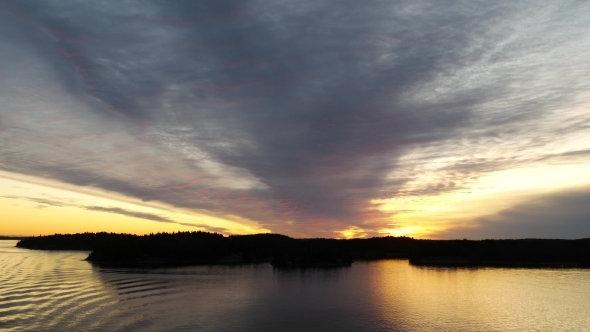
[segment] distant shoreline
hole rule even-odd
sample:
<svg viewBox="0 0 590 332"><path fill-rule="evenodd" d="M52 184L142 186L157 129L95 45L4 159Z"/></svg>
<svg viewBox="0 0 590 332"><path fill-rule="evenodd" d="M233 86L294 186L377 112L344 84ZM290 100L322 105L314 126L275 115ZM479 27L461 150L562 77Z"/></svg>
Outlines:
<svg viewBox="0 0 590 332"><path fill-rule="evenodd" d="M263 234L232 236L226 237L220 234L203 232L180 232L171 234L161 233L142 236L125 234L105 233L62 234L21 239L16 246L21 248L47 250L82 250L91 251L86 260L94 264L107 267L140 268L185 266L196 265L226 265L270 263L277 268L335 268L351 266L352 262L381 259L409 259L410 264L418 266L453 267L517 267L584 268L590 267L590 239L567 240L555 239L483 240L422 240L405 237L387 237L364 239L296 239L278 234Z"/></svg>
<svg viewBox="0 0 590 332"><path fill-rule="evenodd" d="M30 237L22 236L0 236L0 240L23 240L28 238Z"/></svg>

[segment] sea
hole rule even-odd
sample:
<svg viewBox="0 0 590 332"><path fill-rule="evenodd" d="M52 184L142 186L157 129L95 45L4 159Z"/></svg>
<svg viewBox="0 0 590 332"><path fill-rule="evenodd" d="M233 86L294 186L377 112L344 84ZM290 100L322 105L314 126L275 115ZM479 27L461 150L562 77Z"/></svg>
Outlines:
<svg viewBox="0 0 590 332"><path fill-rule="evenodd" d="M289 270L274 269L270 264L234 266L204 266L152 269L118 269L97 267L84 260L90 252L76 251L41 251L16 248L16 241L0 241L0 331L590 331L590 269L450 268L415 267L406 260L384 260L354 263L349 268Z"/></svg>

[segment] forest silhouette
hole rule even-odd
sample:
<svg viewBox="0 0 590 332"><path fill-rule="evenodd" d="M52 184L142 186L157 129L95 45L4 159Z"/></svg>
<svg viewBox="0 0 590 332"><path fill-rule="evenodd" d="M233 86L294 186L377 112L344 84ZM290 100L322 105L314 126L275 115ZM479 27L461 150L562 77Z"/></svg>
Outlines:
<svg viewBox="0 0 590 332"><path fill-rule="evenodd" d="M150 267L225 264L248 264L269 262L278 268L324 268L350 266L353 261L397 258L408 259L415 265L438 266L491 266L514 267L590 267L590 239L567 240L557 239L477 240L428 240L405 237L378 237L366 239L329 239L325 238L297 239L278 234L235 235L225 236L219 233L195 232L162 233L143 235L100 233L59 234L27 238L18 242L16 247L45 250L79 250L92 251L86 260L99 265L111 267Z"/></svg>

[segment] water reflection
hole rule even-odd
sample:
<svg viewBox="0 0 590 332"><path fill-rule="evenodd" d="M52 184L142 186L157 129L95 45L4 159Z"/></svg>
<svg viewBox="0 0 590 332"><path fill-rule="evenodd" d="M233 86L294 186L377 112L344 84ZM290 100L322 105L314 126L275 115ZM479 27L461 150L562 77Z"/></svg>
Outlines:
<svg viewBox="0 0 590 332"><path fill-rule="evenodd" d="M368 305L370 300L362 290L364 285L354 286L355 277L353 268L326 270L274 270L272 284L266 285L263 292L257 292L254 300L245 315L242 325L253 331L331 331L356 331L371 330L371 323L374 317Z"/></svg>
<svg viewBox="0 0 590 332"><path fill-rule="evenodd" d="M463 330L507 331L540 330L585 330L590 322L586 313L590 311L590 304L587 300L590 295L590 274L588 270L514 269L484 268L474 269L440 268L423 268L410 266L404 261L384 261L369 267L374 270L366 274L371 277L373 298L380 304L378 308L385 319L409 330L423 329L430 330L451 330L455 327L459 327Z"/></svg>
<svg viewBox="0 0 590 332"><path fill-rule="evenodd" d="M0 241L0 330L68 331L73 330L98 331L353 331L460 330L464 331L523 330L584 330L590 323L587 313L590 312L590 270L494 269L435 269L414 267L402 260L355 263L350 268L326 270L275 270L268 264L245 266L208 266L142 270L120 269L102 269L83 261L88 253L32 251L14 248L15 241Z"/></svg>
<svg viewBox="0 0 590 332"><path fill-rule="evenodd" d="M210 331L223 330L242 307L248 307L257 280L261 270L260 266L237 267L217 266L207 266L205 267L189 267L174 269L162 269L140 270L113 269L99 270L104 284L117 292L118 302L116 309L109 314L108 320L116 323L110 324L109 329L146 330L160 331L165 330L206 330Z"/></svg>
<svg viewBox="0 0 590 332"><path fill-rule="evenodd" d="M118 269L100 270L100 277L106 285L117 292L120 302L129 302L117 310L131 317L139 317L136 322L124 320L114 314L108 316L109 321L121 321L121 325L111 327L117 329L142 323L141 329L161 330L202 329L210 331L277 331L289 331L339 329L350 330L354 326L362 327L367 318L360 317L357 303L350 298L352 294L342 290L350 269L277 270L266 264L247 266L216 266L169 269L133 270Z"/></svg>

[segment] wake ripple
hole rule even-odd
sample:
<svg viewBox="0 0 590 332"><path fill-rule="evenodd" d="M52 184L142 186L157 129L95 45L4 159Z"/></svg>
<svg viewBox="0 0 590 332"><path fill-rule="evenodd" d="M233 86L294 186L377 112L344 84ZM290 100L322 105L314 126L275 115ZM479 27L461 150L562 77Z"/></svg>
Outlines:
<svg viewBox="0 0 590 332"><path fill-rule="evenodd" d="M175 284L165 280L153 280L109 271L110 278L101 277L102 272L83 260L89 252L62 252L34 251L12 248L16 241L0 241L0 331L85 331L150 330L151 325L157 330L157 315L162 313L152 305L160 306L167 302L166 296L174 293Z"/></svg>

